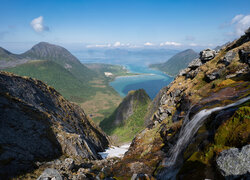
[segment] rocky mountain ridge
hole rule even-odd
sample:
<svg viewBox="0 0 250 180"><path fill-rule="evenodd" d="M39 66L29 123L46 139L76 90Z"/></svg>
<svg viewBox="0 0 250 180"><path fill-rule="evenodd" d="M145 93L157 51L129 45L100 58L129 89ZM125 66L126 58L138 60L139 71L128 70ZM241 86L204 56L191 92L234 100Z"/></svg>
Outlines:
<svg viewBox="0 0 250 180"><path fill-rule="evenodd" d="M6 177L17 175L24 172L30 171L36 167L39 162L49 161L64 156L69 157L78 161L86 159L101 159L97 152L103 151L108 147L109 143L108 137L91 121L80 107L67 101L53 88L38 80L26 77L21 77L10 73L0 72L0 118L1 124L0 139L0 171L1 177Z"/></svg>

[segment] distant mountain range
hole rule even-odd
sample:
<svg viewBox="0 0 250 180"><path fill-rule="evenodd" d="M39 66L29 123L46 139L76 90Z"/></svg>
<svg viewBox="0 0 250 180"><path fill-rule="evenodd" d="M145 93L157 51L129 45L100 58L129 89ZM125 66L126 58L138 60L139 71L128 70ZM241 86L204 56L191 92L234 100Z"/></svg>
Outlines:
<svg viewBox="0 0 250 180"><path fill-rule="evenodd" d="M180 70L185 68L192 60L198 57L198 53L191 49L187 49L187 50L181 52L175 55L169 59L169 60L164 63L155 64L151 64L149 67L157 69L167 73L168 75L175 76L179 73Z"/></svg>

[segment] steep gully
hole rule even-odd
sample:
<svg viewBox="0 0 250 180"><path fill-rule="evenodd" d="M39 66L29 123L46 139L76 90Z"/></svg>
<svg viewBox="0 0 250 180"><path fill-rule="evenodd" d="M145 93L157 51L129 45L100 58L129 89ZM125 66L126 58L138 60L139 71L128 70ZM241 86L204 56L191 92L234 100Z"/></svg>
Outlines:
<svg viewBox="0 0 250 180"><path fill-rule="evenodd" d="M236 102L225 106L223 107L217 107L210 109L205 109L201 111L195 115L193 117L190 121L189 117L189 113L185 116L184 124L181 129L178 138L177 143L170 149L169 153L170 153L169 157L165 158L162 162L162 166L165 167L164 169L158 176L159 179L164 179L169 180L169 179L173 180L178 172L181 164L182 164L182 154L185 149L191 141L194 136L199 129L203 124L208 117L210 115L215 112L236 106L237 106L249 100L250 100L250 96L243 98Z"/></svg>

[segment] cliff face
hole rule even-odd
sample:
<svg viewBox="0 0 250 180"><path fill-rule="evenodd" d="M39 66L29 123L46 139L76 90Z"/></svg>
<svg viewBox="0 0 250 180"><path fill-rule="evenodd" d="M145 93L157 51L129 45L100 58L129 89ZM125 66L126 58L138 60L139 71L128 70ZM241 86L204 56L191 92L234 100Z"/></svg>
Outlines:
<svg viewBox="0 0 250 180"><path fill-rule="evenodd" d="M36 162L52 160L62 155L78 160L85 159L99 159L98 151L102 151L108 146L109 142L105 134L89 120L83 110L76 105L69 102L62 97L57 91L40 81L29 78L17 76L9 73L0 72L0 147L0 171L1 177L15 175L30 170L35 167Z"/></svg>
<svg viewBox="0 0 250 180"><path fill-rule="evenodd" d="M118 135L118 141L130 141L133 136L145 127L144 123L144 119L143 119L147 111L148 106L151 101L145 90L141 89L133 91L130 91L128 94L109 118L105 119L100 123L100 127L110 135L114 134Z"/></svg>
<svg viewBox="0 0 250 180"><path fill-rule="evenodd" d="M199 112L204 109L210 109L216 107L224 106L235 102L245 97L249 96L250 92L249 54L250 50L250 35L248 30L246 34L239 39L229 44L218 52L208 49L201 52L199 58L191 62L186 69L181 72L170 85L161 91L151 105L146 118L148 127L135 137L128 151L121 162L117 163L112 169L116 177L130 177L134 174L141 174L141 176L149 176L161 179L166 179L167 175L176 172L179 179L217 179L221 178L226 174L231 177L235 177L244 176L244 173L233 174L232 170L230 173L224 169L228 173L223 173L221 169L226 166L220 164L220 170L216 161L222 151L235 147L240 148L250 143L249 110L249 101L242 104L218 111L216 111L204 119L204 123L194 131L194 135L183 149L178 159L179 163L177 169L171 169L169 164L172 164L168 157L175 152L170 152L179 138L180 130Z"/></svg>

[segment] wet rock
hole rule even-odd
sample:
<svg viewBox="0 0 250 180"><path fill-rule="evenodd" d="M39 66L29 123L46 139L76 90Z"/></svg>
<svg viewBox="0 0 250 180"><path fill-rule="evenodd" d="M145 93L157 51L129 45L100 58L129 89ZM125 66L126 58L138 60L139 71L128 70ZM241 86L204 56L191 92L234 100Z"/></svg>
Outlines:
<svg viewBox="0 0 250 180"><path fill-rule="evenodd" d="M214 81L214 80L219 78L220 76L218 72L211 72L213 73L205 74L205 81L209 83L209 82Z"/></svg>
<svg viewBox="0 0 250 180"><path fill-rule="evenodd" d="M248 63L246 64L250 65L250 51L240 50L239 53L240 61L244 63Z"/></svg>
<svg viewBox="0 0 250 180"><path fill-rule="evenodd" d="M216 51L214 50L212 50L208 48L209 49L206 49L200 52L200 58L202 62L202 63L206 63L206 62L211 60L215 57L216 53Z"/></svg>
<svg viewBox="0 0 250 180"><path fill-rule="evenodd" d="M53 180L51 179L56 180L63 180L61 176L57 170L56 169L48 168L47 169L46 168L42 174L41 174L37 180L51 180L49 179Z"/></svg>
<svg viewBox="0 0 250 180"><path fill-rule="evenodd" d="M232 62L236 55L236 53L232 51L228 51L224 57L220 62L226 65L226 66L230 64Z"/></svg>
<svg viewBox="0 0 250 180"><path fill-rule="evenodd" d="M229 177L227 176L235 177L249 173L250 173L250 145L245 145L241 150L237 148L232 148L221 152L216 160L218 167L223 176Z"/></svg>
<svg viewBox="0 0 250 180"><path fill-rule="evenodd" d="M200 59L198 58L194 59L188 66L188 68L190 68L192 70L194 70L202 65L202 63Z"/></svg>

